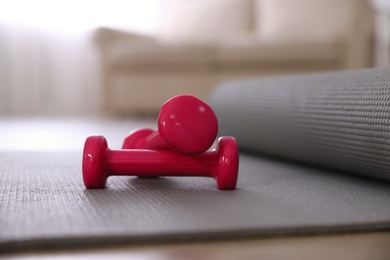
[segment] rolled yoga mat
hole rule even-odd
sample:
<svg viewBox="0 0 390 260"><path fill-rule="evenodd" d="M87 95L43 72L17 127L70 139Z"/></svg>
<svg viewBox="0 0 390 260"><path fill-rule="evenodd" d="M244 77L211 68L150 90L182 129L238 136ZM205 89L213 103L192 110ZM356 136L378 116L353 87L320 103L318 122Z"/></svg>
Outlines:
<svg viewBox="0 0 390 260"><path fill-rule="evenodd" d="M390 68L385 68L303 75L233 81L221 85L212 93L209 100L218 117L220 129L220 135L230 135L235 136L242 150L248 150L319 166L390 181Z"/></svg>

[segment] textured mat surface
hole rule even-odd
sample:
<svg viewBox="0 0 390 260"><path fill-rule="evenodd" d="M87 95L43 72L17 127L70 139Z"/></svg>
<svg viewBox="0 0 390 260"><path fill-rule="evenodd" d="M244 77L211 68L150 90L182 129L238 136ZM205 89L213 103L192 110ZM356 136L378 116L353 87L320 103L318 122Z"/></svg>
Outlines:
<svg viewBox="0 0 390 260"><path fill-rule="evenodd" d="M218 191L212 178L174 178L140 179L129 177L111 177L108 181L108 188L97 190L85 190L82 182L81 169L81 153L2 153L0 157L0 251L19 250L41 247L61 247L106 244L116 244L124 242L144 243L166 241L225 239L254 236L375 230L390 230L390 183L352 175L348 175L246 155L241 157L239 183L236 191Z"/></svg>
<svg viewBox="0 0 390 260"><path fill-rule="evenodd" d="M390 68L329 73L229 82L220 86L211 96L210 102L216 112L219 122L221 135L234 135L242 148L300 161L378 178L390 181Z"/></svg>

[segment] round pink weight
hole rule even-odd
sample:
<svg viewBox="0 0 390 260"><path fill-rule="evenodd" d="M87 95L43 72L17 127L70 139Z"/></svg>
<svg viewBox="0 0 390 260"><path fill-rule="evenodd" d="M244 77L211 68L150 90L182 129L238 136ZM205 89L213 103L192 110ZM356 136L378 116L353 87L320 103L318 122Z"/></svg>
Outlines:
<svg viewBox="0 0 390 260"><path fill-rule="evenodd" d="M218 124L216 116L211 107L197 98L189 95L180 95L170 99L162 106L158 120L158 129L161 139L166 146L170 149L183 154L191 155L203 153L211 147L216 138L218 131Z"/></svg>

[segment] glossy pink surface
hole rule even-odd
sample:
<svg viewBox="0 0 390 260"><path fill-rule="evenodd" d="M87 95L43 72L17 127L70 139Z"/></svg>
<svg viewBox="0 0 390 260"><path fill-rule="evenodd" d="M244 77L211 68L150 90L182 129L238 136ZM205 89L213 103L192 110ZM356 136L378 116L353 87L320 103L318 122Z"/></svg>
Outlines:
<svg viewBox="0 0 390 260"><path fill-rule="evenodd" d="M129 133L130 134L126 137L122 146L122 149L146 149L148 146L147 141L149 136L149 138L155 136L157 132L155 132L155 130L147 128L142 128L144 129L137 129ZM157 139L161 142L161 146L160 149L166 148L163 145L161 138L154 138Z"/></svg>
<svg viewBox="0 0 390 260"><path fill-rule="evenodd" d="M112 150L108 148L106 140L103 136L89 136L85 143L83 157L83 178L86 188L101 188L105 187L107 178L112 175L146 176L187 176L210 177L215 178L218 188L225 190L235 189L238 176L238 165L239 161L237 145L234 137L221 137L218 141L218 148L198 155L190 156L185 156L169 150L152 150L140 149L118 150Z"/></svg>
<svg viewBox="0 0 390 260"><path fill-rule="evenodd" d="M125 149L170 149L179 153L187 155L193 155L200 154L208 150L214 142L218 132L218 124L216 116L211 107L197 98L189 95L179 95L168 100L162 107L158 119L158 132L151 132L151 129L142 129L134 131L126 138L122 148Z"/></svg>

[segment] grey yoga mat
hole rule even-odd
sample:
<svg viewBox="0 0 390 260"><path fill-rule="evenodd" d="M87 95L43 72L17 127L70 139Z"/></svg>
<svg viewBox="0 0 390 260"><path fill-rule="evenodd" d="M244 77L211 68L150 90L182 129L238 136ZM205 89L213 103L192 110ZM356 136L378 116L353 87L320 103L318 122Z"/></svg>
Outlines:
<svg viewBox="0 0 390 260"><path fill-rule="evenodd" d="M241 238L280 235L311 234L390 230L390 182L358 176L363 174L383 179L389 179L387 138L389 75L389 70L368 70L363 71L274 79L235 82L222 85L211 97L211 104L216 109L220 122L221 134L235 135L243 149L275 155L326 167L320 168L241 152L238 186L235 191L220 191L216 189L214 180L205 178L178 178L139 179L132 177L110 177L106 189L86 190L83 185L81 171L81 151L77 153L0 153L0 252L41 248L75 247L127 243L143 243ZM326 168L340 169L354 174L348 174Z"/></svg>
<svg viewBox="0 0 390 260"><path fill-rule="evenodd" d="M233 191L222 191L215 189L215 180L206 178L174 178L140 179L132 177L109 177L106 189L86 190L83 185L81 174L81 153L9 153L0 155L0 252L41 248L78 247L110 244L168 242L221 239L231 239L277 235L312 234L388 230L390 226L390 183L373 180L305 166L281 162L270 159L247 155L241 155L240 173L238 187Z"/></svg>
<svg viewBox="0 0 390 260"><path fill-rule="evenodd" d="M371 69L296 76L288 76L276 78L234 81L223 84L214 91L210 98L210 102L218 117L221 135L234 135L242 149L285 158L311 164L390 181L390 68L383 69Z"/></svg>

